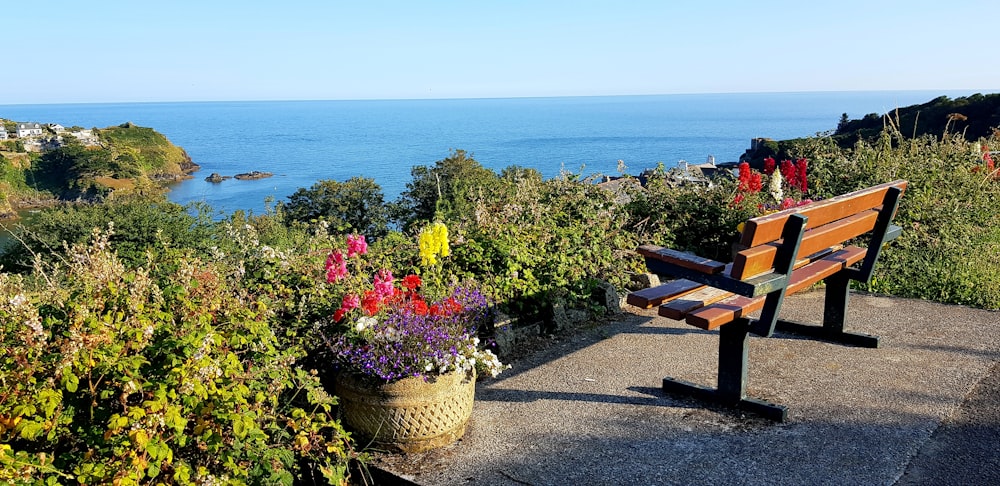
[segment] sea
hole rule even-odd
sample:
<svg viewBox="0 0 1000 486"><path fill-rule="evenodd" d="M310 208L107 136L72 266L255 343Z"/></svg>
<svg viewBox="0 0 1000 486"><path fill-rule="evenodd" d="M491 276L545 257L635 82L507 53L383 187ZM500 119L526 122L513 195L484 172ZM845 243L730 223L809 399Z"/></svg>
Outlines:
<svg viewBox="0 0 1000 486"><path fill-rule="evenodd" d="M387 201L397 199L411 180L411 168L421 165L430 166L460 148L486 167L498 172L511 165L537 169L546 179L568 173L585 176L635 174L662 163L669 168L683 161L700 164L712 157L718 162L736 161L755 137L783 139L812 136L834 130L842 114L857 118L931 100L942 95L953 97L972 95L975 91L875 91L867 92L813 92L478 99L110 103L80 104L0 105L0 117L21 122L57 123L67 127L101 128L129 122L156 130L187 152L201 168L192 179L172 185L168 197L179 204L206 203L219 218L238 210L262 214L273 204L321 180L343 181L356 176L371 178L379 184ZM274 177L255 180L204 181L212 173L228 176L251 171L272 172Z"/></svg>

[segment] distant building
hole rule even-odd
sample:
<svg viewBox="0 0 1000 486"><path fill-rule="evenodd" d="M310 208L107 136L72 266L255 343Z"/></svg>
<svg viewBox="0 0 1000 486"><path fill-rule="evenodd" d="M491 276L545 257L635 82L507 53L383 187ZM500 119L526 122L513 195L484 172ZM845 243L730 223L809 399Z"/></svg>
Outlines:
<svg viewBox="0 0 1000 486"><path fill-rule="evenodd" d="M91 129L81 129L83 130L68 131L64 133L76 138L85 145L90 146L96 146L100 145L98 138Z"/></svg>
<svg viewBox="0 0 1000 486"><path fill-rule="evenodd" d="M8 139L8 135L5 128L1 124L0 127L0 140L6 140Z"/></svg>
<svg viewBox="0 0 1000 486"><path fill-rule="evenodd" d="M42 136L42 125L38 123L17 123L17 138L23 138L33 136Z"/></svg>
<svg viewBox="0 0 1000 486"><path fill-rule="evenodd" d="M60 133L64 131L65 129L62 125L58 124L49 124L48 127L56 133Z"/></svg>

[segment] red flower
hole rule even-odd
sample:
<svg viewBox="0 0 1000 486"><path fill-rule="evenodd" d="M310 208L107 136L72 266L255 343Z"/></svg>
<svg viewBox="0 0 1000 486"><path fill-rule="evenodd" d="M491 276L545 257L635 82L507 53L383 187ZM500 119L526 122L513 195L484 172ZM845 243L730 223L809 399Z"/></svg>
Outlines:
<svg viewBox="0 0 1000 486"><path fill-rule="evenodd" d="M741 203L742 203L745 197L743 193L737 193L734 198L731 204L731 206L737 206Z"/></svg>
<svg viewBox="0 0 1000 486"><path fill-rule="evenodd" d="M376 314L378 311L380 302L379 295L375 292L370 290L365 292L365 293L361 300L361 308L370 316Z"/></svg>
<svg viewBox="0 0 1000 486"><path fill-rule="evenodd" d="M428 314L429 310L426 302L420 298L416 298L410 302L410 307L415 314L423 316Z"/></svg>
<svg viewBox="0 0 1000 486"><path fill-rule="evenodd" d="M343 318L347 311L343 308L341 308L336 310L333 316L334 321L336 322L340 322Z"/></svg>
<svg viewBox="0 0 1000 486"><path fill-rule="evenodd" d="M791 198L786 198L782 201L781 206L782 210L791 208L795 206L796 205L795 201Z"/></svg>
<svg viewBox="0 0 1000 486"><path fill-rule="evenodd" d="M773 174L776 168L776 164L775 160L771 157L764 158L764 173L769 176Z"/></svg>
<svg viewBox="0 0 1000 486"><path fill-rule="evenodd" d="M456 314L462 312L463 308L461 304L453 298L450 297L443 302L443 303L447 312L450 314Z"/></svg>
<svg viewBox="0 0 1000 486"><path fill-rule="evenodd" d="M797 170L794 164L789 160L782 160L780 171L787 184L792 187L798 187L799 185L797 181Z"/></svg>
<svg viewBox="0 0 1000 486"><path fill-rule="evenodd" d="M419 276L412 274L405 277L402 281L402 286L406 289L411 292L415 290L423 284Z"/></svg>
<svg viewBox="0 0 1000 486"><path fill-rule="evenodd" d="M743 162L739 164L739 185L738 190L742 192L752 193L759 192L762 187L761 176L759 173L752 171L747 162Z"/></svg>

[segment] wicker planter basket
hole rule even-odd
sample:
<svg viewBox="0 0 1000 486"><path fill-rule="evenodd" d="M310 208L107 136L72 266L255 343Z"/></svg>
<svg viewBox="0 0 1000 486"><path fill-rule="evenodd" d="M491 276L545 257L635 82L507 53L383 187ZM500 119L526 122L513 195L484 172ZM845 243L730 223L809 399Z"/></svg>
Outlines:
<svg viewBox="0 0 1000 486"><path fill-rule="evenodd" d="M405 452L421 452L450 444L462 437L472 412L475 389L475 373L455 373L428 378L426 382L420 377L411 377L388 383L367 379L362 375L354 373L342 373L337 377L335 391L339 399L343 423L361 438L374 441L376 445L389 450Z"/></svg>

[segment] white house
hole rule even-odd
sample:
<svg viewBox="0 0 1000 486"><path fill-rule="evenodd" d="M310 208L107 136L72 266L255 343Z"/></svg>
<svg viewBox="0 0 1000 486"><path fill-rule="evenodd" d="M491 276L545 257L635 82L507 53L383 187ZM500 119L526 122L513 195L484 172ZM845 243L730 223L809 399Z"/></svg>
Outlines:
<svg viewBox="0 0 1000 486"><path fill-rule="evenodd" d="M33 136L38 136L42 135L42 125L38 123L17 123L17 137L21 138Z"/></svg>
<svg viewBox="0 0 1000 486"><path fill-rule="evenodd" d="M49 124L48 127L54 131L54 132L59 133L63 132L65 129L62 125L58 124Z"/></svg>
<svg viewBox="0 0 1000 486"><path fill-rule="evenodd" d="M8 135L4 126L0 125L0 140L6 140L8 139Z"/></svg>

